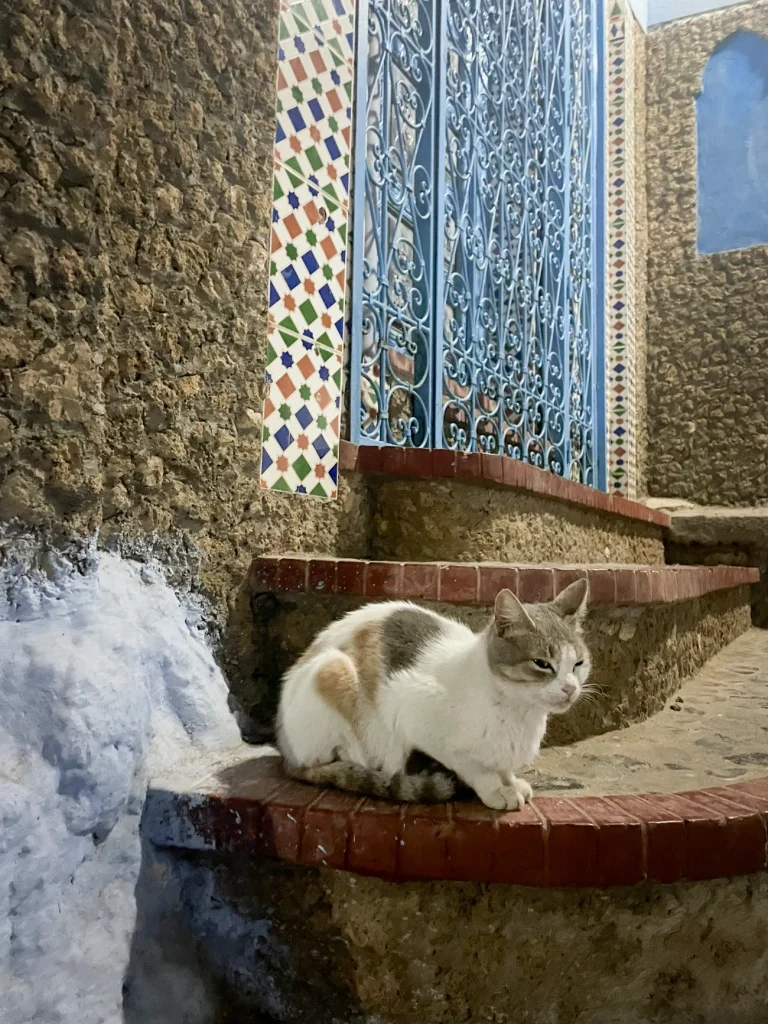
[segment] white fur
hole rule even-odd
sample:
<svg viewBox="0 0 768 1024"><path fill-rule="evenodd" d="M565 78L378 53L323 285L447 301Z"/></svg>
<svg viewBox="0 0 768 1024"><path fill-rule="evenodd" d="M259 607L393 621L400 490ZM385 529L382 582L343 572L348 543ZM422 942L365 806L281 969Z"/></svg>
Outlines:
<svg viewBox="0 0 768 1024"><path fill-rule="evenodd" d="M455 772L490 808L519 809L532 795L531 786L515 775L538 755L549 714L565 711L577 700L589 670L588 662L576 669L577 653L571 644L563 646L558 674L539 670L540 682L519 682L494 674L489 666L486 632L476 634L458 622L440 617L444 632L426 646L415 665L381 680L374 702L368 704L356 728L319 697L313 686L314 673L330 656L337 660L363 625L382 621L393 612L414 607L404 601L366 605L327 627L316 640L317 655L296 664L286 673L278 718L278 744L287 761L296 766L312 767L343 759L392 775L403 770L412 750L420 750ZM525 667L529 675L537 670Z"/></svg>

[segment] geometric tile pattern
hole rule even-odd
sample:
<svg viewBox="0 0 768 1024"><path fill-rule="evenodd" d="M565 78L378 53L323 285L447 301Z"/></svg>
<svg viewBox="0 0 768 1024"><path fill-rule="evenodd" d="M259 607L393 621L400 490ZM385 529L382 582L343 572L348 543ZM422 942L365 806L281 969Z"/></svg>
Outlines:
<svg viewBox="0 0 768 1024"><path fill-rule="evenodd" d="M337 497L346 289L354 52L354 0L282 0L280 11L269 294L268 348L264 395L261 488L328 498Z"/></svg>
<svg viewBox="0 0 768 1024"><path fill-rule="evenodd" d="M269 298L270 315L280 327L316 340L321 347L340 350L343 343L343 304L346 262L346 209L281 167L274 178L273 219L271 235L271 256Z"/></svg>
<svg viewBox="0 0 768 1024"><path fill-rule="evenodd" d="M321 348L308 339L298 338L287 332L275 331L268 342L266 378L267 390L264 407L264 434L262 454L262 481L273 489L333 498L337 488L341 386L341 356L339 352Z"/></svg>
<svg viewBox="0 0 768 1024"><path fill-rule="evenodd" d="M633 15L627 0L607 0L606 90L607 126L607 179L606 202L607 242L606 277L606 403L609 490L627 497L635 497L637 490L637 429L635 323L635 285L633 269L636 258L634 203L634 49Z"/></svg>

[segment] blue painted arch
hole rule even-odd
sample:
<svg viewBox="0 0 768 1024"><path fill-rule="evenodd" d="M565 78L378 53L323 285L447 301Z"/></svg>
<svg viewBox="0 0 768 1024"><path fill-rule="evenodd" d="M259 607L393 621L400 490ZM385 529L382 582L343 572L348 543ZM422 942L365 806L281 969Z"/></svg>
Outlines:
<svg viewBox="0 0 768 1024"><path fill-rule="evenodd" d="M768 39L746 31L740 31L730 36L716 47L705 68L702 79L702 90L696 101L697 135L697 248L702 255L768 244Z"/></svg>

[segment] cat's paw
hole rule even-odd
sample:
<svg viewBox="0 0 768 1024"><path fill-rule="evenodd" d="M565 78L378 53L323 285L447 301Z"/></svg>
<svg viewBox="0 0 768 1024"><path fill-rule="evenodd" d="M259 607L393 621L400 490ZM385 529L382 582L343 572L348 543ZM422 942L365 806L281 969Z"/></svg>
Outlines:
<svg viewBox="0 0 768 1024"><path fill-rule="evenodd" d="M512 788L515 788L518 793L523 797L523 802L530 802L533 797L533 790L531 786L527 781L520 779L515 779Z"/></svg>
<svg viewBox="0 0 768 1024"><path fill-rule="evenodd" d="M479 794L484 804L494 810L522 810L526 802L531 802L533 791L530 785L525 780L515 779L510 785L502 787Z"/></svg>
<svg viewBox="0 0 768 1024"><path fill-rule="evenodd" d="M505 791L499 788L498 790L485 791L482 793L478 793L483 803L488 807L495 810L507 810Z"/></svg>

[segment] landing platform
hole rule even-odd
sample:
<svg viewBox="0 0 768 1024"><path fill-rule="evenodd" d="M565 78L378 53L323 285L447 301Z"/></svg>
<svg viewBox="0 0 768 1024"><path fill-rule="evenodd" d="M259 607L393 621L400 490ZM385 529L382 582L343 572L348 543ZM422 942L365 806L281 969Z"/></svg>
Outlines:
<svg viewBox="0 0 768 1024"><path fill-rule="evenodd" d="M753 629L722 650L669 700L663 710L651 718L623 729L592 737L569 746L546 748L526 776L540 794L606 795L619 793L670 792L718 786L768 775L768 630Z"/></svg>
<svg viewBox="0 0 768 1024"><path fill-rule="evenodd" d="M281 860L318 868L334 868L393 881L426 880L490 882L537 886L604 886L719 878L763 870L767 865L768 779L768 633L753 631L732 645L683 689L674 706L644 723L564 749L546 750L529 776L539 789L533 804L516 813L493 812L473 801L431 806L389 804L288 781L272 748L246 747L215 753L154 782L148 795L143 829L157 846Z"/></svg>

